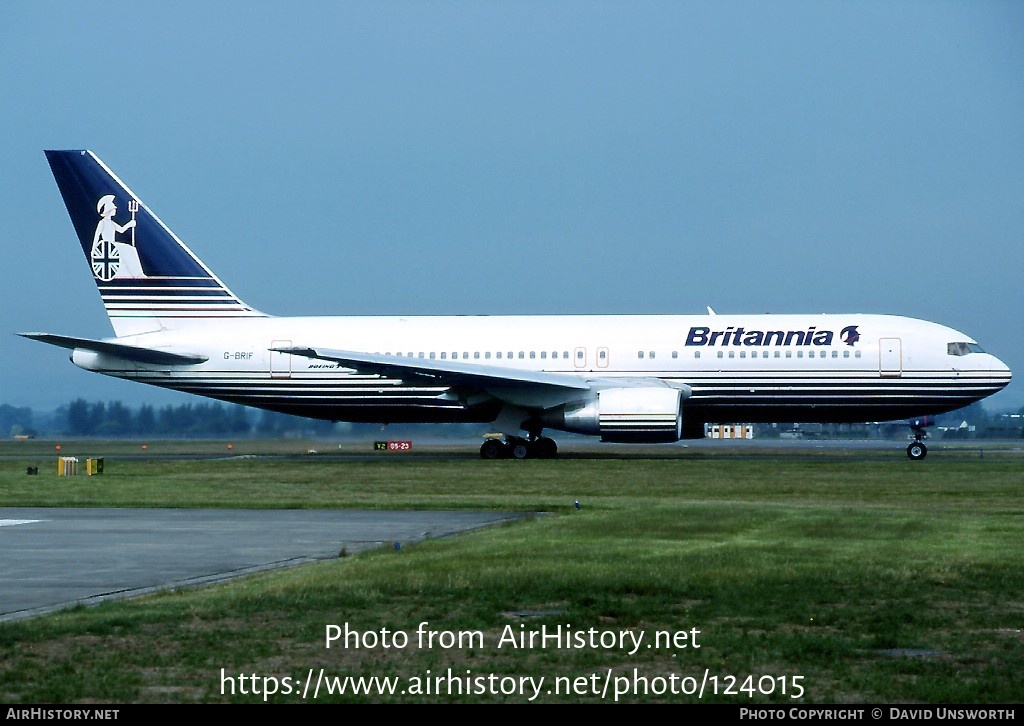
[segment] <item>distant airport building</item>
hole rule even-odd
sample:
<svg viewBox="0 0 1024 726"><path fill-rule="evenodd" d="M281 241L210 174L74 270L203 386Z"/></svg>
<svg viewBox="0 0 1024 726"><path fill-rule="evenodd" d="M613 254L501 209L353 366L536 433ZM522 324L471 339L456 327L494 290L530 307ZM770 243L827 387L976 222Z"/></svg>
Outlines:
<svg viewBox="0 0 1024 726"><path fill-rule="evenodd" d="M707 437L715 439L753 439L753 426L749 424L713 424L708 428Z"/></svg>

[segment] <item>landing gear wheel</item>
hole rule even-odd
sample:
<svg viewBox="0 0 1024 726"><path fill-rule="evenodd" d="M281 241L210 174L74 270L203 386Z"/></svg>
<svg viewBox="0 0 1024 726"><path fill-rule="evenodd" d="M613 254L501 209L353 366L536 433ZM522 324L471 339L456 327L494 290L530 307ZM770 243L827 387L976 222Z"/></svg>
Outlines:
<svg viewBox="0 0 1024 726"><path fill-rule="evenodd" d="M484 459L496 459L501 458L506 455L505 446L502 442L494 439L489 439L482 444L480 450L480 456Z"/></svg>
<svg viewBox="0 0 1024 726"><path fill-rule="evenodd" d="M557 454L557 444L553 439L546 437L540 437L533 444L533 455L537 458L554 458Z"/></svg>
<svg viewBox="0 0 1024 726"><path fill-rule="evenodd" d="M924 459L927 454L927 447L921 442L917 441L910 444L906 450L907 456L912 460L916 461Z"/></svg>
<svg viewBox="0 0 1024 726"><path fill-rule="evenodd" d="M510 444L511 448L510 449L511 456L516 459L524 459L528 457L530 453L530 448L527 442L519 440Z"/></svg>

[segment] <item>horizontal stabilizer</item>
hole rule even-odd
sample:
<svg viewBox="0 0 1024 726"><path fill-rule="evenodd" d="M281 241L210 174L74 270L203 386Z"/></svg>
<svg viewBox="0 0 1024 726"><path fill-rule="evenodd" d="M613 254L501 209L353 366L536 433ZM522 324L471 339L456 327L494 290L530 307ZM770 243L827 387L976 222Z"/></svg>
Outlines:
<svg viewBox="0 0 1024 726"><path fill-rule="evenodd" d="M43 333L19 333L20 336L68 349L83 349L144 363L166 365L186 365L203 363L209 358L194 354L184 354L105 341Z"/></svg>

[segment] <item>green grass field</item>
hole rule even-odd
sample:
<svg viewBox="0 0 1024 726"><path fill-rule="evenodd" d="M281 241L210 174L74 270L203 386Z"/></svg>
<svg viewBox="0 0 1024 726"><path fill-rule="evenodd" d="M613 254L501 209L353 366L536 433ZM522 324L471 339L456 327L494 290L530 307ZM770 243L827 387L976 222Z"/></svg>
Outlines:
<svg viewBox="0 0 1024 726"><path fill-rule="evenodd" d="M353 457L182 459L177 455L226 452L225 444L153 444L147 451L169 459L125 458L138 444L65 444L66 453L107 455L104 476L63 479L50 472L52 442L0 444L0 506L103 506L490 509L548 513L516 524L255 576L214 587L155 595L0 625L0 701L11 703L254 702L277 680L270 702L299 703L306 676L397 677L396 694L319 693L317 701L408 702L525 702L593 702L618 700L629 702L824 703L1020 703L1024 688L1024 456L1016 446L940 450L915 464L893 450L793 449L790 457L773 449L644 447L619 459L620 449L585 448L554 461L480 461L469 447L462 456L373 455L361 444ZM627 638L627 646L514 647L507 637L559 627L599 638ZM392 633L391 647L324 647L327 625L346 625L363 633ZM292 453L315 445L239 443L232 454ZM419 647L417 629L436 633L433 647ZM42 470L37 478L24 475L33 462ZM233 679L222 695L222 672Z"/></svg>

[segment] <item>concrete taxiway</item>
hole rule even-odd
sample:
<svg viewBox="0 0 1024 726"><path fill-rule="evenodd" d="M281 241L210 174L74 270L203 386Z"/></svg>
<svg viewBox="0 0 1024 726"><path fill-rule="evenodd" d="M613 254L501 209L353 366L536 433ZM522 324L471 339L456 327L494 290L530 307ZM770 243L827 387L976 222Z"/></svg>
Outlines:
<svg viewBox="0 0 1024 726"><path fill-rule="evenodd" d="M349 553L374 547L389 546L457 533L527 516L500 512L430 511L123 509L114 508L0 508L0 621L20 619L81 603L89 604L161 590L205 584L264 570L338 557L343 548Z"/></svg>

